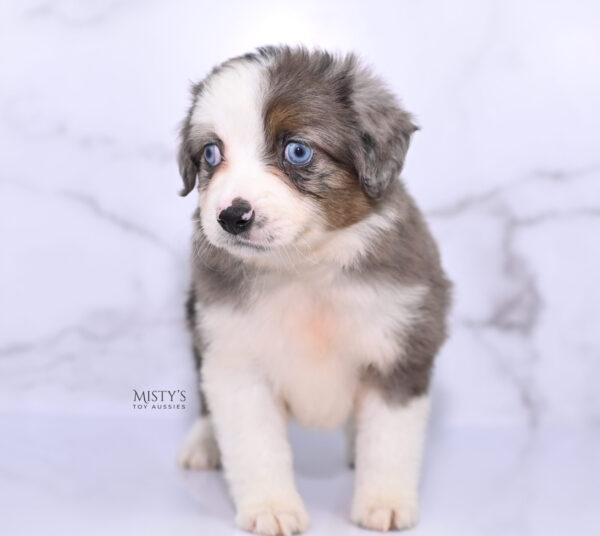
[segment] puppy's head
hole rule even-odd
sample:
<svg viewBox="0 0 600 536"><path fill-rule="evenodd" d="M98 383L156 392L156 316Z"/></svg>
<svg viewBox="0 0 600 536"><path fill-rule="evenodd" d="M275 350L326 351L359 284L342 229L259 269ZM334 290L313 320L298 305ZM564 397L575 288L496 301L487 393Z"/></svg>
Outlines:
<svg viewBox="0 0 600 536"><path fill-rule="evenodd" d="M337 58L327 53L281 47L260 49L255 53L231 60L218 67L203 81L193 88L193 102L182 128L179 165L184 184L182 195L186 195L198 184L201 228L210 243L240 257L256 256L283 248L301 251L327 239L328 235L365 219L377 206L401 170L414 126L409 116L379 81L352 56Z"/></svg>

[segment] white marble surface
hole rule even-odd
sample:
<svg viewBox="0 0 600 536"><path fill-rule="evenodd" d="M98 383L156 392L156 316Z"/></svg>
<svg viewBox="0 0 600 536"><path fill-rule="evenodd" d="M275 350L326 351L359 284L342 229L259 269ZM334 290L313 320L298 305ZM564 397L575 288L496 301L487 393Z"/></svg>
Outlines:
<svg viewBox="0 0 600 536"><path fill-rule="evenodd" d="M262 44L287 41L360 52L388 81L422 125L411 148L404 176L409 187L427 213L442 250L445 266L457 286L451 338L440 357L435 380L431 454L425 477L424 522L414 534L591 534L600 531L598 453L600 430L600 282L600 53L600 6L594 1L316 2L258 2L10 1L0 5L0 406L0 509L7 507L15 534L39 524L72 532L142 531L138 514L148 515L144 533L177 526L184 533L209 525L215 531L231 531L231 510L218 475L183 476L170 464L175 444L195 411L193 398L187 409L163 414L134 411L131 389L192 389L193 373L181 307L187 283L189 218L195 200L176 196L180 184L175 163L176 127L186 108L189 81L199 79L217 62ZM314 510L315 530L340 532L349 495L349 477L333 454L319 458L312 434L296 431L293 442L300 455L300 484ZM340 437L324 435L326 444L339 444ZM24 516L34 505L40 515Z"/></svg>
<svg viewBox="0 0 600 536"><path fill-rule="evenodd" d="M233 524L233 510L220 472L186 472L175 468L173 457L184 430L176 419L150 419L28 416L24 418L0 418L3 433L0 437L0 521L3 533L11 536L48 535L166 535L244 535ZM409 533L418 536L458 535L463 536L592 536L599 533L597 493L600 485L599 434L580 428L543 429L531 434L516 428L474 428L436 429L430 439L423 480L421 504L422 522ZM305 499L311 519L311 536L364 536L377 534L355 527L348 522L352 490L352 472L344 466L342 441L334 433L306 433L292 428L298 489Z"/></svg>

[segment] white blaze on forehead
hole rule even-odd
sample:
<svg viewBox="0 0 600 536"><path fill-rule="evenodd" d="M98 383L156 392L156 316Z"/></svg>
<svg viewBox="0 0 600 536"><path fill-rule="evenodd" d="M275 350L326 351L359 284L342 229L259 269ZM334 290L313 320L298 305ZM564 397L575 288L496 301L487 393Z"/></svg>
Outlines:
<svg viewBox="0 0 600 536"><path fill-rule="evenodd" d="M265 79L265 65L258 61L249 61L239 60L225 66L208 80L199 98L192 115L192 123L193 127L214 131L225 145L225 158L231 165L257 163L260 159L264 142L264 134L262 110L266 86Z"/></svg>
<svg viewBox="0 0 600 536"><path fill-rule="evenodd" d="M320 223L315 218L319 213L313 201L289 185L281 173L271 168L265 161L265 136L263 111L269 83L268 72L269 60L233 60L209 77L199 95L191 116L191 136L201 136L206 139L206 133L214 133L223 144L223 160L205 188L201 189L198 197L203 231L212 244L227 248L236 248L237 244L231 245L231 237L218 223L219 214L237 198L243 198L253 209L242 216L249 220L254 214L262 226L252 226L244 238L255 244L276 247L290 245L310 226L320 230ZM239 254L240 249L229 249Z"/></svg>

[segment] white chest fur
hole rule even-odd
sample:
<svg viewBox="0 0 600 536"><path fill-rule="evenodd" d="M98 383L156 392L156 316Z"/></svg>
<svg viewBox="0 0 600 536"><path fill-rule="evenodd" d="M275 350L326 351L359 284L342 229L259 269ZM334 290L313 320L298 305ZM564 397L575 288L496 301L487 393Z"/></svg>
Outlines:
<svg viewBox="0 0 600 536"><path fill-rule="evenodd" d="M213 366L258 371L271 383L274 390L297 420L309 426L337 426L349 416L356 393L362 367L372 364L384 370L402 357L403 336L418 314L426 288L360 283L313 274L263 286L264 290L247 310L224 305L211 306L198 311L203 337L207 345L205 360Z"/></svg>

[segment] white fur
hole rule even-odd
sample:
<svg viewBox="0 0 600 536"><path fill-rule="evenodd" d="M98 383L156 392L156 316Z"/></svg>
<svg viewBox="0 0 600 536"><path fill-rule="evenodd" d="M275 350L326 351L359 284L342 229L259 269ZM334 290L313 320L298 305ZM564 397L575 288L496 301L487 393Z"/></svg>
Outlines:
<svg viewBox="0 0 600 536"><path fill-rule="evenodd" d="M388 207L379 213L375 213L360 221L346 228L328 232L324 234L318 229L312 233L319 234L322 240L309 240L310 248L303 252L308 259L316 263L331 263L339 267L347 267L352 265L367 253L370 245L376 242L377 235L391 229L396 224L393 220L394 215L391 209Z"/></svg>
<svg viewBox="0 0 600 536"><path fill-rule="evenodd" d="M222 306L207 306L199 313L203 334L210 342L204 357L203 384L212 412L228 478L238 510L238 524L249 530L257 530L263 516L267 516L269 526L273 526L282 512L291 513L290 523L304 530L309 520L294 486L291 453L286 437L285 408L302 423L315 426L337 426L347 419L354 406L361 369L370 363L384 369L401 355L401 334L415 319L413 311L417 310L425 291L421 286L412 288L359 286L336 281L333 272L314 272L270 281L255 305L245 312Z"/></svg>
<svg viewBox="0 0 600 536"><path fill-rule="evenodd" d="M357 410L356 425L356 447L355 462L356 472L355 491L352 509L352 520L368 529L384 531L391 529L404 529L413 526L418 521L418 487L423 447L429 411L429 400L427 396L413 399L406 405L391 405L382 399L380 393L375 391L366 391L360 398Z"/></svg>
<svg viewBox="0 0 600 536"><path fill-rule="evenodd" d="M308 516L302 501L295 488L293 474L291 450L286 437L286 426L284 410L264 375L250 362L245 362L241 355L232 363L226 354L208 352L203 368L204 386L209 401L222 454L224 468L237 511L236 522L244 529L270 535L305 531L308 526ZM237 350L243 353L243 347Z"/></svg>
<svg viewBox="0 0 600 536"><path fill-rule="evenodd" d="M363 220L341 229L333 230L324 230L316 216L309 228L304 231L300 240L286 248L277 248L272 251L267 251L247 259L247 261L264 267L275 266L288 270L293 269L304 271L312 266L327 266L331 269L336 270L353 266L369 252L378 235L393 228L398 222L393 220L397 217L391 207L385 207L380 212L371 214Z"/></svg>
<svg viewBox="0 0 600 536"><path fill-rule="evenodd" d="M318 226L317 212L311 201L285 183L277 171L266 167L263 161L264 137L262 110L266 91L264 85L264 65L260 63L235 62L209 79L193 112L192 123L196 129L214 131L224 143L224 160L214 174L206 190L199 195L203 230L211 243L228 249L238 256L254 255L252 245L278 247L289 245L309 227L313 228ZM261 226L254 224L246 243L223 230L217 222L219 213L238 197L247 200L254 210L256 221L266 222Z"/></svg>
<svg viewBox="0 0 600 536"><path fill-rule="evenodd" d="M427 287L351 281L344 277L342 268L350 266L367 253L377 234L395 225L393 208L384 209L345 229L328 231L315 201L290 186L278 171L265 166L262 106L265 95L264 63L256 62L233 62L210 78L192 114L192 129L213 130L224 143L223 160L199 198L202 229L209 241L252 263L269 267L255 279L251 305L242 308L231 305L207 305L197 312L199 327L207 344L203 357L203 388L208 400L226 474L237 510L237 522L242 528L264 534L289 534L306 530L309 519L294 484L291 450L286 437L286 420L288 412L304 425L338 427L358 407L356 422L356 449L357 483L352 518L365 526L382 530L410 526L416 519L416 491L427 404L425 399L412 401L409 406L389 406L374 393L361 391L360 374L370 365L385 373L403 356L406 335L417 319ZM222 230L216 218L237 196L248 201L256 215L246 243ZM210 424L207 420L197 422L180 454L180 463L193 467L210 466L206 444L210 443ZM267 251L252 249L252 245L269 246Z"/></svg>
<svg viewBox="0 0 600 536"><path fill-rule="evenodd" d="M360 371L370 363L384 369L390 366L402 353L402 333L416 320L415 313L426 291L423 287L398 287L362 285L346 282L329 269L316 268L295 276L287 275L269 280L255 304L246 311L226 306L207 306L198 313L203 335L210 343L204 355L203 384L211 409L227 475L238 512L238 524L246 529L271 534L277 523L304 530L309 522L304 507L294 487L291 451L286 436L285 409L302 423L315 426L337 426L347 419L353 408L358 391Z"/></svg>
<svg viewBox="0 0 600 536"><path fill-rule="evenodd" d="M181 467L195 470L214 469L220 464L220 455L218 446L214 435L214 431L209 417L199 416L196 420L187 435L177 457L177 462Z"/></svg>
<svg viewBox="0 0 600 536"><path fill-rule="evenodd" d="M212 359L221 367L234 370L251 366L262 373L275 393L299 422L311 426L338 426L347 419L352 409L361 371L368 365L374 365L384 372L403 354L402 336L417 318L416 313L427 289L423 287L406 287L349 283L327 268L316 267L301 274L273 277L263 283L265 290L249 310L222 305L205 307L199 314L203 334L211 344L204 357L207 365ZM204 385L208 389L209 378L204 374Z"/></svg>

